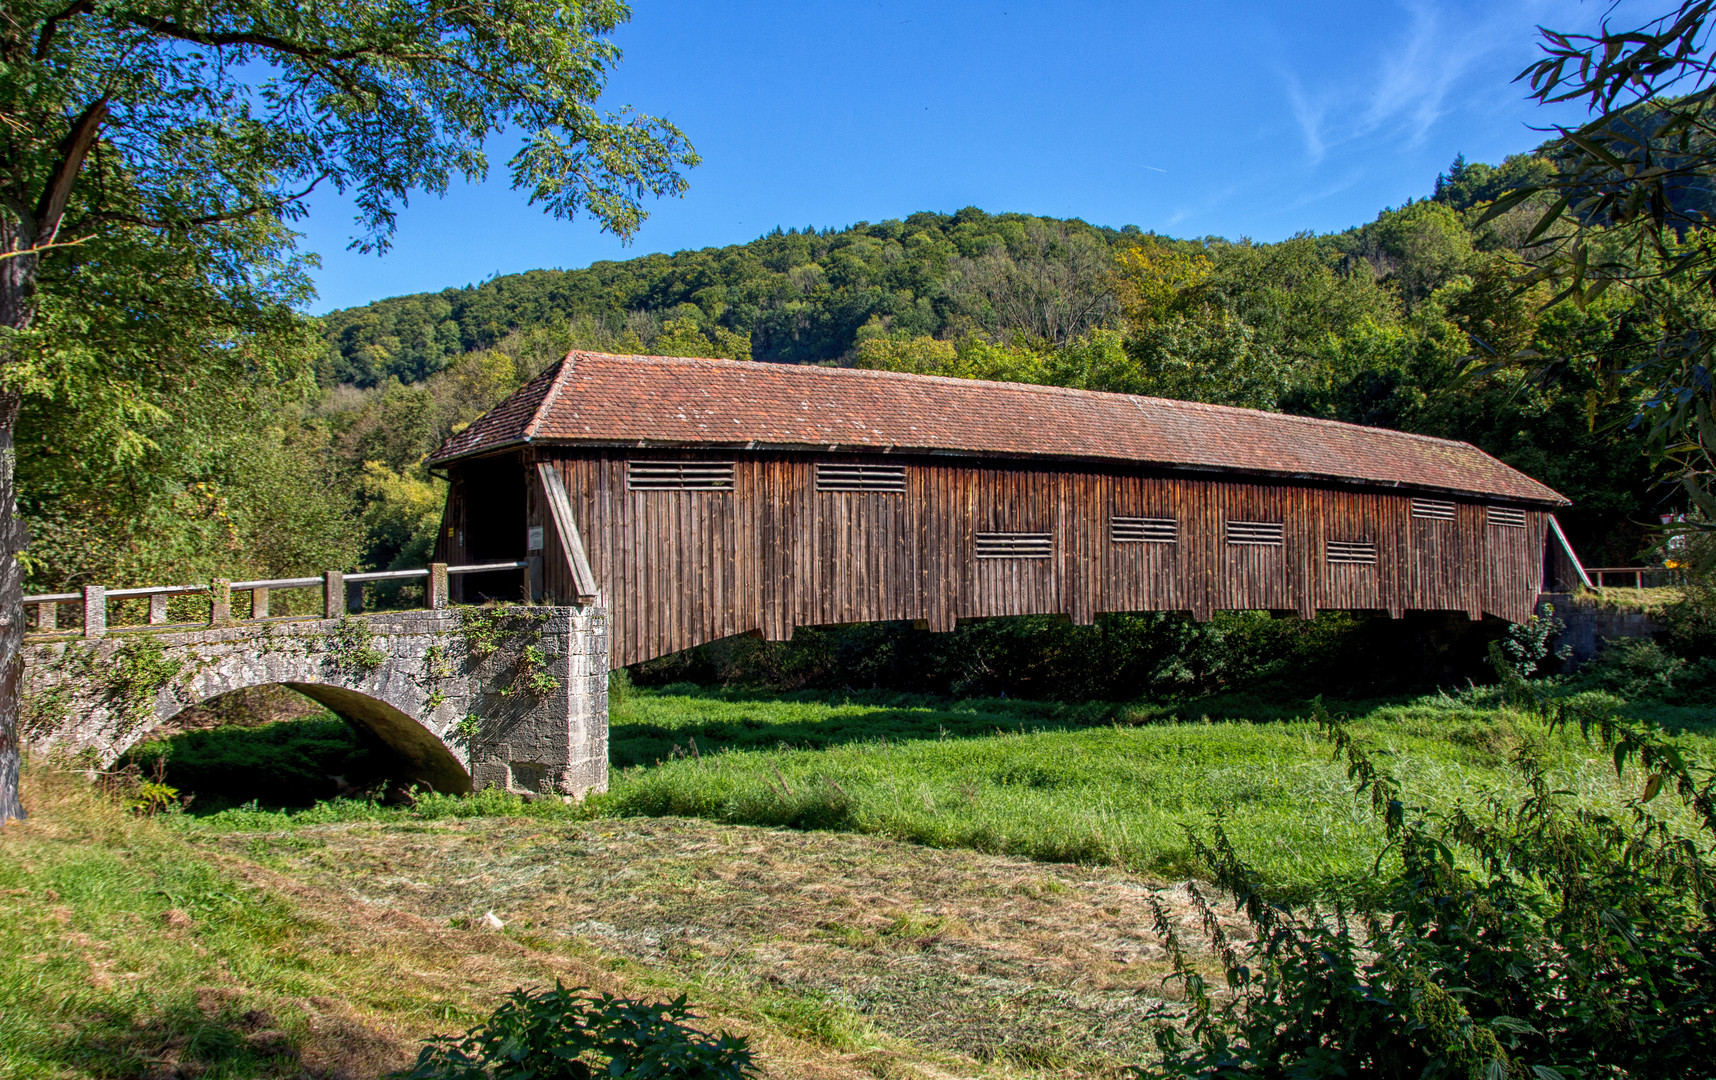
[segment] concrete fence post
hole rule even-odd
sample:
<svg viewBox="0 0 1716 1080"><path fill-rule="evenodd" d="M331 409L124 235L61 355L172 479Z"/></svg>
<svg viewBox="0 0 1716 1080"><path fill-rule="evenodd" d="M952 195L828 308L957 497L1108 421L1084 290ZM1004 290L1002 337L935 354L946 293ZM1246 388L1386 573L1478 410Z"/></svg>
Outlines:
<svg viewBox="0 0 1716 1080"><path fill-rule="evenodd" d="M339 571L325 571L324 576L324 617L330 619L341 618L345 613L346 592L343 573Z"/></svg>
<svg viewBox="0 0 1716 1080"><path fill-rule="evenodd" d="M57 627L57 603L50 601L36 604L36 623L35 628L37 632L54 631Z"/></svg>
<svg viewBox="0 0 1716 1080"><path fill-rule="evenodd" d="M93 585L83 587L82 592L84 636L91 638L104 636L107 626L106 591L104 586Z"/></svg>
<svg viewBox="0 0 1716 1080"><path fill-rule="evenodd" d="M265 587L258 587L251 590L251 619L263 619L269 617L269 590Z"/></svg>
<svg viewBox="0 0 1716 1080"><path fill-rule="evenodd" d="M164 593L155 593L148 596L148 612L147 621L149 625L161 625L168 622L168 595Z"/></svg>
<svg viewBox="0 0 1716 1080"><path fill-rule="evenodd" d="M231 584L229 579L217 578L210 582L210 608L209 625L213 627L228 626L231 622Z"/></svg>
<svg viewBox="0 0 1716 1080"><path fill-rule="evenodd" d="M427 581L427 606L432 610L443 610L449 606L449 582L446 563L430 563Z"/></svg>

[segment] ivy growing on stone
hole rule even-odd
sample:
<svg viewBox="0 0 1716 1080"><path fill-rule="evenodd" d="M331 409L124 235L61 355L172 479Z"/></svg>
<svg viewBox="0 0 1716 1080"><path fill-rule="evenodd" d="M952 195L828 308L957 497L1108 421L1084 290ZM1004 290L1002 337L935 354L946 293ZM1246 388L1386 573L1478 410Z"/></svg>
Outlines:
<svg viewBox="0 0 1716 1080"><path fill-rule="evenodd" d="M373 644L373 635L365 621L348 617L341 618L327 638L329 652L334 657L336 665L346 671L366 675L380 667L387 660L387 653Z"/></svg>

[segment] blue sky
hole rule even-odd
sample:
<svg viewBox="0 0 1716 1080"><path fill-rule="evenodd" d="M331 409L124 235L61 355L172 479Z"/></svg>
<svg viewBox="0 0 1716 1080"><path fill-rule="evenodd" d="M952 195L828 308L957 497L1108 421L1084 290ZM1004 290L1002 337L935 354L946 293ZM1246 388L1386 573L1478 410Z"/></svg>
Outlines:
<svg viewBox="0 0 1716 1080"><path fill-rule="evenodd" d="M1064 216L1182 236L1215 235L1275 240L1303 230L1337 231L1427 191L1456 153L1491 162L1534 145L1551 116L1510 80L1535 56L1535 25L1589 30L1611 6L1591 0L1396 2L1025 3L1020 0L932 3L866 0L845 4L633 0L633 20L616 36L626 53L604 101L666 116L685 130L704 159L683 199L659 201L629 249L584 220L556 221L509 189L503 166L516 141L493 140L491 180L415 199L402 214L393 250L381 257L344 251L352 230L349 204L330 194L319 198L303 228L306 249L320 253L318 312L394 295L472 283L503 273L744 242L777 226L838 226L966 206Z"/></svg>

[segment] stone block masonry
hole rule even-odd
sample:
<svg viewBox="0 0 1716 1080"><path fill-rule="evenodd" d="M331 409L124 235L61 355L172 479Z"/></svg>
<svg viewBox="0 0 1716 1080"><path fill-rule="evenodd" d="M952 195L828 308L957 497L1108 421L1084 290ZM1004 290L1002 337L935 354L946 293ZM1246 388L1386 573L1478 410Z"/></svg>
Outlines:
<svg viewBox="0 0 1716 1080"><path fill-rule="evenodd" d="M106 766L183 709L244 687L280 684L306 695L399 751L412 778L448 794L497 787L521 793L582 795L606 789L608 620L599 602L575 607L516 606L394 612L315 619L267 619L210 628L136 628L92 638L37 633L27 640L24 652L24 743L33 753L58 755Z"/></svg>

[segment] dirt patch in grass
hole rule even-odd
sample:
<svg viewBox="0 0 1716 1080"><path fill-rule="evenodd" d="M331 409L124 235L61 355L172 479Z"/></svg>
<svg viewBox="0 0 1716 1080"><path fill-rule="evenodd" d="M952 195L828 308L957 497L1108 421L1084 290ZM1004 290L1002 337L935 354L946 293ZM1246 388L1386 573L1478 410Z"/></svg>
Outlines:
<svg viewBox="0 0 1716 1080"><path fill-rule="evenodd" d="M1150 897L1159 897L1189 929L1193 919L1183 886L1160 888L1117 870L1048 864L837 833L783 831L668 818L558 824L519 819L484 819L417 824L345 824L204 839L317 889L342 892L368 913L392 910L452 927L476 926L489 910L506 923L506 936L588 961L615 956L680 983L746 998L757 1012L789 1033L854 1054L895 1042L1026 1072L1106 1072L1148 1056L1144 1013L1164 992L1165 954L1151 927Z"/></svg>

